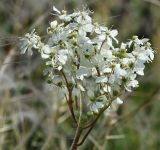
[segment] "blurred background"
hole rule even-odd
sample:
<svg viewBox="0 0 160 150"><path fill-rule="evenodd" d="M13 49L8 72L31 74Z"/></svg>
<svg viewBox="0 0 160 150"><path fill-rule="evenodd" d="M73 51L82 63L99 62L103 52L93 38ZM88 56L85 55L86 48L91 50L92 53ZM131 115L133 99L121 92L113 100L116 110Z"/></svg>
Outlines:
<svg viewBox="0 0 160 150"><path fill-rule="evenodd" d="M160 150L160 86L160 35L160 0L0 0L0 150L68 150L72 140L75 130L71 123L70 114L66 105L59 96L60 91L51 90L49 91L46 85L45 79L42 74L44 66L43 62L38 54L31 57L24 55L20 55L19 40L25 33L30 32L34 27L41 36L46 35L46 28L54 18L52 14L52 6L54 5L59 9L65 9L70 12L77 8L82 10L85 5L95 12L93 16L95 20L101 24L106 25L110 28L115 28L119 30L119 35L118 37L120 41L127 41L133 34L151 39L152 46L156 51L156 57L153 63L148 65L145 70L145 76L139 78L140 83L140 87L136 89L131 93L127 93L123 96L124 104L118 108L115 114L109 118L104 115L97 124L96 128L92 132L83 146L78 149L85 150Z"/></svg>

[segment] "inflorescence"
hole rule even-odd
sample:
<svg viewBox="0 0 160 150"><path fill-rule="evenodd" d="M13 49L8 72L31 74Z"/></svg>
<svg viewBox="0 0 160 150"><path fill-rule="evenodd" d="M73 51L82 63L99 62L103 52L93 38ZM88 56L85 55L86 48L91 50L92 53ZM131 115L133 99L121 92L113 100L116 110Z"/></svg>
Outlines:
<svg viewBox="0 0 160 150"><path fill-rule="evenodd" d="M47 29L47 33L49 37L48 42L43 43L41 38L34 30L30 33L27 33L23 39L23 44L21 49L23 53L28 52L28 54L33 54L32 50L35 49L39 52L46 63L46 67L44 73L47 77L48 83L60 88L66 98L69 90L72 94L72 99L78 98L81 94L88 108L88 114L96 114L107 105L111 101L118 104L124 103L119 97L123 92L127 91L131 92L133 88L138 87L137 75L143 76L144 74L145 63L153 62L154 56L154 52L148 39L145 38L141 39L134 35L131 39L124 43L120 43L116 37L118 34L117 30L110 29L106 26L102 26L92 20L91 16L93 12L88 10L80 11L76 11L71 14L67 14L66 10L60 11L53 6L53 10L57 17L57 20L52 21ZM113 108L109 107L108 112Z"/></svg>

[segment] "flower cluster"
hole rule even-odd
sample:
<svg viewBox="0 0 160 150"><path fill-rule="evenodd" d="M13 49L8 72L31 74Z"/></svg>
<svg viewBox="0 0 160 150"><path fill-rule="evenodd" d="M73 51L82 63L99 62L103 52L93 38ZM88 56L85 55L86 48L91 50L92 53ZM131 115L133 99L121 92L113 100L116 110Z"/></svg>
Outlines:
<svg viewBox="0 0 160 150"><path fill-rule="evenodd" d="M118 35L118 31L100 25L92 20L91 16L93 12L88 10L80 11L76 11L71 14L67 14L67 12L63 10L62 12L53 7L53 10L57 17L57 20L52 21L47 29L47 33L50 37L45 45L39 36L33 31L30 35L28 32L23 40L22 53L26 53L27 49L29 53L32 54L32 49L37 49L41 53L41 57L46 60L46 68L43 73L47 75L48 83L61 88L66 98L69 90L72 94L72 98L75 99L81 95L88 107L89 114L97 113L110 102L114 100L114 103L121 104L123 101L119 97L120 94L125 91L129 91L138 86L137 76L140 75L140 76L144 75L145 63L151 62L154 58L154 52L147 38L140 39L136 36L124 43L119 43L116 37Z"/></svg>

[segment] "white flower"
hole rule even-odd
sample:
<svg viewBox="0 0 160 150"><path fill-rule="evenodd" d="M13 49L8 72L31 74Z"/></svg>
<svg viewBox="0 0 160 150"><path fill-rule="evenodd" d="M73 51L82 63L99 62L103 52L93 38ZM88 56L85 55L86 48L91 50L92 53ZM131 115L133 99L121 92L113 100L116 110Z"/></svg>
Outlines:
<svg viewBox="0 0 160 150"><path fill-rule="evenodd" d="M32 49L32 48L39 49L41 45L41 40L39 36L37 34L36 36L35 30L35 29L31 31L33 32L25 34L25 37L21 39L23 42L22 46L21 47L21 52L22 54L26 53L27 50L28 52L28 54L31 55L33 54Z"/></svg>
<svg viewBox="0 0 160 150"><path fill-rule="evenodd" d="M83 13L76 14L76 16L74 20L77 22L78 30L79 35L83 37L87 36L86 35L86 33L91 32L93 31L93 27L94 27L92 23L92 20L90 16L87 15L89 14L85 12L81 12Z"/></svg>
<svg viewBox="0 0 160 150"><path fill-rule="evenodd" d="M60 50L58 53L57 57L59 62L63 65L66 63L68 57L67 56L68 53L67 50Z"/></svg>
<svg viewBox="0 0 160 150"><path fill-rule="evenodd" d="M115 70L114 71L116 76L118 77L125 76L127 74L126 70L122 69L120 66L120 64L116 64L115 66Z"/></svg>
<svg viewBox="0 0 160 150"><path fill-rule="evenodd" d="M144 70L145 66L143 62L141 61L136 61L135 65L134 70L137 74L143 76L144 74Z"/></svg>
<svg viewBox="0 0 160 150"><path fill-rule="evenodd" d="M128 79L126 83L125 84L125 89L130 92L131 92L131 89L139 86L138 83L139 82L135 79L136 77L136 75L135 74L129 75L128 73Z"/></svg>
<svg viewBox="0 0 160 150"><path fill-rule="evenodd" d="M81 24L81 23L85 24L89 23L89 25L92 21L92 18L88 15L89 14L85 12L81 12L81 13L77 15L79 15L76 19L75 17L75 21Z"/></svg>
<svg viewBox="0 0 160 150"><path fill-rule="evenodd" d="M134 87L132 88L138 87L138 81L136 80L130 80L126 83L125 87L127 91L131 92L133 90L130 88Z"/></svg>
<svg viewBox="0 0 160 150"><path fill-rule="evenodd" d="M118 34L118 31L116 30L111 30L109 33L109 34L118 44L118 40L115 38Z"/></svg>
<svg viewBox="0 0 160 150"><path fill-rule="evenodd" d="M50 57L51 50L49 46L50 45L44 45L41 50L41 57L45 59L46 59Z"/></svg>
<svg viewBox="0 0 160 150"><path fill-rule="evenodd" d="M78 30L79 35L85 37L87 32L92 32L93 28L93 25L91 24L81 24Z"/></svg>
<svg viewBox="0 0 160 150"><path fill-rule="evenodd" d="M133 39L133 41L138 45L143 45L143 41L138 38L138 36L133 36L134 41Z"/></svg>

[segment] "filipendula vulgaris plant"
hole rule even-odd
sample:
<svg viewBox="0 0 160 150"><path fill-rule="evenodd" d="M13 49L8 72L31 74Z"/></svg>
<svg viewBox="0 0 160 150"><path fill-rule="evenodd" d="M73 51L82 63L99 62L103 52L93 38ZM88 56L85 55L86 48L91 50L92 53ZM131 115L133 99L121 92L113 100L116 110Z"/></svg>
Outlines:
<svg viewBox="0 0 160 150"><path fill-rule="evenodd" d="M52 21L47 29L47 33L49 37L47 42L45 44L33 29L32 33L27 33L23 39L21 50L23 54L27 52L31 55L33 54L33 50L37 50L45 61L45 67L44 74L47 78L48 82L53 88L57 87L60 88L63 94L76 127L75 135L70 149L74 150L83 143L95 125L97 121L104 111L107 113L112 112L113 105L118 105L123 103L119 96L125 93L126 91L131 92L133 88L138 87L137 77L145 75L144 74L145 63L151 63L154 58L154 52L147 38L140 39L136 36L134 36L125 43L119 43L116 37L118 35L118 31L100 25L92 20L91 16L93 12L88 10L76 11L71 14L67 14L66 10L59 11L57 8L53 7L54 15L57 15L57 20Z"/></svg>

